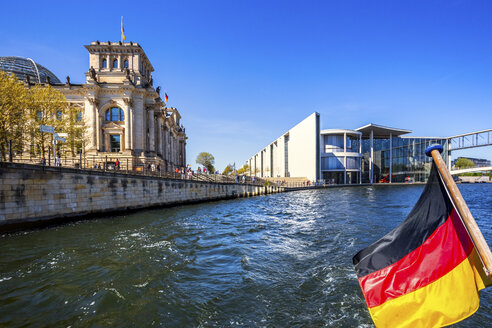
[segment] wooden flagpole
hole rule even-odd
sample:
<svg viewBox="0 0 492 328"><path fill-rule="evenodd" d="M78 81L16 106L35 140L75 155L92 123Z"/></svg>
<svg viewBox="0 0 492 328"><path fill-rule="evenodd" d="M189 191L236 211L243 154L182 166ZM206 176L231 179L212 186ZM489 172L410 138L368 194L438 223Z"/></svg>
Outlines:
<svg viewBox="0 0 492 328"><path fill-rule="evenodd" d="M492 253L478 226L460 192L440 154L443 150L442 145L431 145L426 150L426 155L432 157L440 173L457 210L466 227L471 238L481 258L484 265L485 273L492 278Z"/></svg>

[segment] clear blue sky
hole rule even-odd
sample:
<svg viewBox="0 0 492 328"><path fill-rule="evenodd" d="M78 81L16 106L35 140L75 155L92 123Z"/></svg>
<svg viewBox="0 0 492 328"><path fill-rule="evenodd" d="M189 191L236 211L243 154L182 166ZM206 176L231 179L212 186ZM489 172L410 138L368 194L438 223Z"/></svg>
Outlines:
<svg viewBox="0 0 492 328"><path fill-rule="evenodd" d="M0 56L27 56L51 70L63 81L68 74L74 83L84 82L84 74L88 69L88 53L82 46L93 41L118 41L120 37L120 17L124 15L124 24L127 40L141 43L154 67L154 83L169 95L168 105L179 108L188 135L187 160L196 168L195 159L200 151L210 152L216 157L216 166L221 170L229 163L243 164L248 158L314 111L321 113L322 128L355 128L371 123L412 130L415 136L447 136L492 128L492 2L488 1L264 1L187 1L40 1L2 1L2 18L0 22ZM492 159L492 146L475 151L458 154Z"/></svg>

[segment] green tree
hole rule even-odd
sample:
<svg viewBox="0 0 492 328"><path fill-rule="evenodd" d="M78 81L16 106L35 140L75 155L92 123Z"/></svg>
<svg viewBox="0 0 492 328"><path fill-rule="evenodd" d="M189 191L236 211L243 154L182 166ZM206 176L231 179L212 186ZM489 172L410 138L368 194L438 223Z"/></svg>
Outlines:
<svg viewBox="0 0 492 328"><path fill-rule="evenodd" d="M223 175L227 175L231 174L232 170L233 172L232 166L230 163L229 166L228 164L222 173Z"/></svg>
<svg viewBox="0 0 492 328"><path fill-rule="evenodd" d="M66 115L64 116L64 120L65 130L67 134L66 142L65 147L73 156L84 148L86 140L86 129L85 122L83 116L83 109L80 107L72 104L68 108Z"/></svg>
<svg viewBox="0 0 492 328"><path fill-rule="evenodd" d="M35 85L29 92L28 116L27 125L27 129L32 143L38 146L41 153L44 156L51 141L51 133L41 132L40 129L40 125L54 126L56 134L57 133L65 132L69 121L68 106L65 96L60 92L50 86Z"/></svg>
<svg viewBox="0 0 492 328"><path fill-rule="evenodd" d="M249 166L250 165L246 164L241 168L239 169L237 173L240 174L250 173L249 172Z"/></svg>
<svg viewBox="0 0 492 328"><path fill-rule="evenodd" d="M475 165L474 162L469 159L461 157L459 158L458 158L455 164L456 167L460 169L472 168L476 166Z"/></svg>
<svg viewBox="0 0 492 328"><path fill-rule="evenodd" d="M206 167L207 171L211 173L215 172L214 164L215 162L214 156L211 154L206 152L202 152L200 153L199 153L196 159L196 163L197 163L205 167Z"/></svg>
<svg viewBox="0 0 492 328"><path fill-rule="evenodd" d="M8 149L9 140L12 140L12 148L16 150L22 150L22 144L23 140L22 135L24 131L26 119L25 109L28 104L28 94L22 82L18 81L15 76L7 74L6 72L0 71L0 152L3 160L6 160Z"/></svg>

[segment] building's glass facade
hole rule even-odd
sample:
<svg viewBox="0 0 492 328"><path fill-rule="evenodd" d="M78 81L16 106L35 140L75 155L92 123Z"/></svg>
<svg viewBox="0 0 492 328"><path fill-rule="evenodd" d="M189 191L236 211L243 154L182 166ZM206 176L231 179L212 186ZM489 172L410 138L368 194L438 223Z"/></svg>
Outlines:
<svg viewBox="0 0 492 328"><path fill-rule="evenodd" d="M374 171L374 183L389 181L390 165L392 174L391 178L392 182L403 182L408 181L425 182L429 175L432 158L425 155L425 149L432 144L441 144L444 149L442 155L445 162L447 162L447 142L446 138L397 137L389 139L374 139L373 142L374 161L373 165ZM362 182L366 183L370 182L369 172L370 158L370 139L362 139Z"/></svg>
<svg viewBox="0 0 492 328"><path fill-rule="evenodd" d="M323 183L330 184L355 184L360 183L360 164L359 141L361 133L351 130L345 130L334 129L330 130L323 130L320 137L322 146L320 159L321 169L321 178Z"/></svg>

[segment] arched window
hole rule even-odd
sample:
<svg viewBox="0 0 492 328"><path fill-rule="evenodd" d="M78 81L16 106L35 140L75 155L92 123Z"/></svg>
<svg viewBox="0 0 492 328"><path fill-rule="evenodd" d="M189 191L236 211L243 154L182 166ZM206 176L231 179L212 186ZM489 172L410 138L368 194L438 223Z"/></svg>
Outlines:
<svg viewBox="0 0 492 328"><path fill-rule="evenodd" d="M124 121L124 114L123 110L117 107L113 107L106 110L105 115L105 120L108 121Z"/></svg>
<svg viewBox="0 0 492 328"><path fill-rule="evenodd" d="M113 61L113 68L118 68L118 61L119 60L115 59Z"/></svg>
<svg viewBox="0 0 492 328"><path fill-rule="evenodd" d="M124 62L124 68L128 68L129 66L129 64L128 59L125 59Z"/></svg>
<svg viewBox="0 0 492 328"><path fill-rule="evenodd" d="M108 60L104 59L102 61L102 68L107 68L107 61Z"/></svg>

